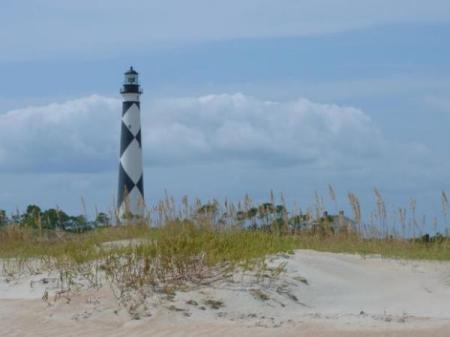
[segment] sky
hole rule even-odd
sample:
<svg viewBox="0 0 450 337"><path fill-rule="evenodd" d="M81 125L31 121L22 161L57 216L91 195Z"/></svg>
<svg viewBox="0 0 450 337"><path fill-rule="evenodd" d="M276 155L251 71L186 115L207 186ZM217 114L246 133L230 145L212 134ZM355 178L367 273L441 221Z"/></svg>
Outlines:
<svg viewBox="0 0 450 337"><path fill-rule="evenodd" d="M147 203L151 205L168 193L178 198L182 196L239 200L248 192L255 202L267 200L272 189L278 197L282 192L289 204L305 209L313 204L317 190L332 212L336 207L348 210L347 193L351 191L360 197L365 217L376 207L373 187L379 188L391 213L417 199L419 210L429 218L440 215L440 195L442 190L450 192L450 43L450 2L442 0L301 0L202 0L130 1L104 0L53 1L47 0L19 0L0 3L0 203L0 208L11 212L33 203L45 208L57 206L72 213L84 212L82 199L90 216L96 209L105 210L113 208L117 187L121 99L119 92L124 72L131 64L139 71L143 89L142 108L145 190ZM339 205L334 205L327 194L329 183L336 188Z"/></svg>

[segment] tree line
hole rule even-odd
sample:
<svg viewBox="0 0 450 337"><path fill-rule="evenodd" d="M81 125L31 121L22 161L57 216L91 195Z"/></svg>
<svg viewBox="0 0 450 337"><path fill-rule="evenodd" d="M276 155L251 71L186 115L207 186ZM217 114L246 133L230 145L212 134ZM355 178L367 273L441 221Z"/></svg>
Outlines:
<svg viewBox="0 0 450 337"><path fill-rule="evenodd" d="M18 211L15 213L8 216L5 210L0 210L0 226L5 226L9 224L14 224L36 229L46 229L51 230L58 229L72 231L85 231L100 226L106 226L111 225L111 219L109 215L102 212L98 213L94 221L90 221L83 215L71 216L59 209L53 208L43 210L38 206L33 204L27 206L26 211L22 213Z"/></svg>
<svg viewBox="0 0 450 337"><path fill-rule="evenodd" d="M193 211L181 217L185 219L200 223L207 222L219 228L223 228L237 226L250 229L262 229L281 232L309 229L331 232L348 225L352 226L355 222L342 215L330 215L326 212L318 216L313 216L311 212L291 214L284 205L267 202L254 206L232 210L221 207L217 201L204 204L197 204ZM42 210L39 206L32 204L27 207L25 212L21 213L17 212L8 217L4 210L0 210L0 227L10 224L20 225L29 228L51 230L59 229L68 231L81 232L100 227L110 226L114 223L111 216L103 212L98 213L93 221L89 221L84 215L71 216L59 209L53 208ZM174 216L162 216L167 220L181 219L178 213ZM143 222L158 226L158 222L153 223L150 215Z"/></svg>

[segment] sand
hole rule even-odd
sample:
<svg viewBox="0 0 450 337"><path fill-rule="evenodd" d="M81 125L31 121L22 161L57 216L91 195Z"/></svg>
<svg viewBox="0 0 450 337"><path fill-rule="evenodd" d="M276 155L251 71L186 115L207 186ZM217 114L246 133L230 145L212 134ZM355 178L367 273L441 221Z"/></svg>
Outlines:
<svg viewBox="0 0 450 337"><path fill-rule="evenodd" d="M76 291L61 293L57 275L48 274L24 275L14 278L0 277L0 336L83 336L87 337L108 336L233 336L291 336L306 337L403 336L450 337L450 262L406 261L299 250L293 255L279 255L271 258L269 264L272 268L285 264L286 271L276 278L261 277L258 283L253 275L238 273L227 279L200 286L190 287L178 292L173 296L151 295L133 302L136 306L130 311L119 305L110 288L107 284L99 290L81 288Z"/></svg>

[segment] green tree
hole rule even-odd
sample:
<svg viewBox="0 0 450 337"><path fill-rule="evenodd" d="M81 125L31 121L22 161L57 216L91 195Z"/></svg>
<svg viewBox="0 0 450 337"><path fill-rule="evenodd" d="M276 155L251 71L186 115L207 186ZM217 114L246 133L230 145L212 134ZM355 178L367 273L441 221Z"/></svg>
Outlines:
<svg viewBox="0 0 450 337"><path fill-rule="evenodd" d="M246 212L242 211L238 211L236 214L236 219L238 222L242 222L246 220L247 219L247 215Z"/></svg>
<svg viewBox="0 0 450 337"><path fill-rule="evenodd" d="M6 211L0 209L0 226L4 226L4 225L8 224L8 218L6 214Z"/></svg>
<svg viewBox="0 0 450 337"><path fill-rule="evenodd" d="M218 210L218 204L214 202L215 203L210 203L202 205L198 210L198 213L201 214L208 214L206 215L215 214Z"/></svg>
<svg viewBox="0 0 450 337"><path fill-rule="evenodd" d="M66 223L68 226L64 229L72 232L76 232L80 233L88 230L91 229L88 225L87 219L82 215L78 215L80 216L71 216Z"/></svg>
<svg viewBox="0 0 450 337"><path fill-rule="evenodd" d="M258 206L258 217L262 220L264 221L264 225L266 228L270 225L273 220L273 215L276 209L272 203L264 203Z"/></svg>
<svg viewBox="0 0 450 337"><path fill-rule="evenodd" d="M107 226L111 225L111 218L105 213L101 212L97 214L95 222L100 225L103 226Z"/></svg>
<svg viewBox="0 0 450 337"><path fill-rule="evenodd" d="M282 218L287 214L287 210L285 206L283 205L277 205L275 209L275 212L278 218Z"/></svg>
<svg viewBox="0 0 450 337"><path fill-rule="evenodd" d="M254 229L255 228L257 227L257 223L256 218L258 213L258 209L255 207L251 207L247 212L247 217L250 221L251 219L251 225Z"/></svg>
<svg viewBox="0 0 450 337"><path fill-rule="evenodd" d="M287 232L288 222L288 212L285 206L283 205L277 205L274 210L275 218L272 223L272 229L278 232Z"/></svg>
<svg viewBox="0 0 450 337"><path fill-rule="evenodd" d="M69 216L64 212L58 209L51 208L43 212L41 216L42 226L43 228L50 229L54 229L58 227L62 228L65 221L69 220Z"/></svg>
<svg viewBox="0 0 450 337"><path fill-rule="evenodd" d="M199 216L199 220L202 222L207 222L212 224L216 224L218 223L219 213L219 205L217 201L213 201L215 202L208 203L200 206L197 211L197 215Z"/></svg>
<svg viewBox="0 0 450 337"><path fill-rule="evenodd" d="M77 226L81 227L86 226L87 222L87 221L86 217L82 215L77 215L79 216L70 217L75 223Z"/></svg>
<svg viewBox="0 0 450 337"><path fill-rule="evenodd" d="M24 226L35 228L39 228L41 225L41 209L37 205L31 204L33 205L28 205L25 214L22 215L21 220L21 224Z"/></svg>
<svg viewBox="0 0 450 337"><path fill-rule="evenodd" d="M307 214L301 214L297 215L290 217L288 221L291 228L295 230L298 230L306 228L308 224L311 220L310 216Z"/></svg>

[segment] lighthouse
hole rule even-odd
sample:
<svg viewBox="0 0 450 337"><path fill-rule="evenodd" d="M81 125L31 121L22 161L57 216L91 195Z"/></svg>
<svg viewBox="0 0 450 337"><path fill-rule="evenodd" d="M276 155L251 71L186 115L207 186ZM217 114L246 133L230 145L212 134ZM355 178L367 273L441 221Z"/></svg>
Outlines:
<svg viewBox="0 0 450 337"><path fill-rule="evenodd" d="M144 217L145 209L143 179L142 145L141 136L140 103L140 96L142 93L139 83L139 78L138 73L131 67L124 75L124 82L121 90L121 94L123 98L121 130L120 155L118 195L118 220L121 222L132 221Z"/></svg>

